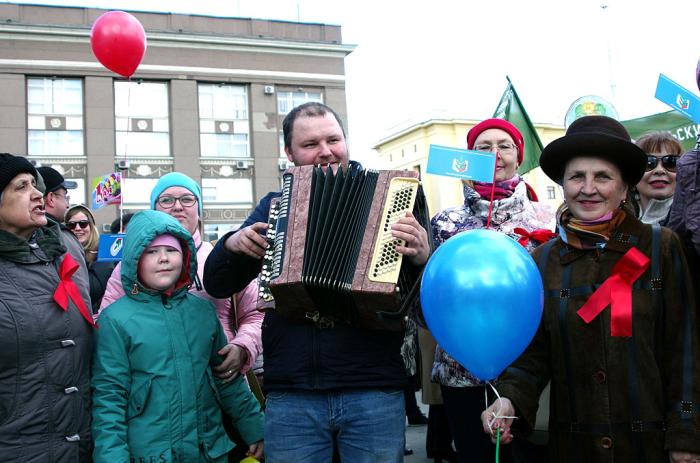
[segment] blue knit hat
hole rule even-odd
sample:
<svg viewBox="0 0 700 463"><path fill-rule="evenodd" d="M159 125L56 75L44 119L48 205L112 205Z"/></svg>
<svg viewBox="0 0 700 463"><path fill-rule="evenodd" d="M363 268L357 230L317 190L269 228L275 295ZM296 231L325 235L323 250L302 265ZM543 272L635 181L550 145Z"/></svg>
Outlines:
<svg viewBox="0 0 700 463"><path fill-rule="evenodd" d="M184 187L196 196L198 204L198 211L200 219L203 217L202 200L202 195L200 185L191 178L184 174L177 172L172 172L160 178L151 193L150 200L151 208L155 211L156 202L160 195L167 189L171 187Z"/></svg>

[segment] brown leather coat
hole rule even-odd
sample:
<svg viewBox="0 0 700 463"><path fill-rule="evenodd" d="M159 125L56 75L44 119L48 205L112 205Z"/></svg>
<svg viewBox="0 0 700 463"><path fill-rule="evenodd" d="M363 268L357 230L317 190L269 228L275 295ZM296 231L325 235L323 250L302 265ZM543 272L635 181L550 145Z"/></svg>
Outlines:
<svg viewBox="0 0 700 463"><path fill-rule="evenodd" d="M503 375L499 389L502 395L511 399L521 419L514 421L514 430L527 433L533 426L540 392L551 379L550 439L549 443L551 462L666 462L668 449L700 453L700 350L693 286L679 239L670 229L645 225L628 215L604 250L583 251L570 248L559 238L536 249L533 253L543 275L545 302L542 322L530 346ZM576 313L598 286L610 276L614 265L633 245L652 260L651 265L632 287L632 338L612 337L610 329L610 305L587 325Z"/></svg>

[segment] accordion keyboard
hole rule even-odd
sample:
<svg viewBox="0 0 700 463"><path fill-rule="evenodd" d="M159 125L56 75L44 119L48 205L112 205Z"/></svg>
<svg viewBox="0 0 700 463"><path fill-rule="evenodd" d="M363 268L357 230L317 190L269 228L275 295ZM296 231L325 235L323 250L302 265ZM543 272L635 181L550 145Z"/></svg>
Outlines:
<svg viewBox="0 0 700 463"><path fill-rule="evenodd" d="M393 177L390 182L387 194L389 200L385 203L380 222L381 229L376 237L368 278L373 281L382 282L396 282L401 268L402 256L396 250L396 246L405 246L405 241L392 237L391 226L394 224L408 212L412 211L419 185L419 180L414 178L400 177Z"/></svg>

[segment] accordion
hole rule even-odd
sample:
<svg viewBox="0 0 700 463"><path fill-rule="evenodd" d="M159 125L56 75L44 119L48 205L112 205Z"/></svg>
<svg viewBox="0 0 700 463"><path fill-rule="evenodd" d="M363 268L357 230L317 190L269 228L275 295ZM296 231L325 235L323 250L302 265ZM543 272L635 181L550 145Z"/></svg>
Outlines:
<svg viewBox="0 0 700 463"><path fill-rule="evenodd" d="M260 309L274 309L290 318L311 320L322 328L344 323L370 329L402 330L407 313L417 298L421 270L404 260L395 248L404 242L391 236L391 226L411 211L423 227L428 231L429 219L425 198L416 171L381 171L353 168L323 169L315 165L289 168L283 175L282 195L271 206L267 240L270 245L263 260L260 281Z"/></svg>

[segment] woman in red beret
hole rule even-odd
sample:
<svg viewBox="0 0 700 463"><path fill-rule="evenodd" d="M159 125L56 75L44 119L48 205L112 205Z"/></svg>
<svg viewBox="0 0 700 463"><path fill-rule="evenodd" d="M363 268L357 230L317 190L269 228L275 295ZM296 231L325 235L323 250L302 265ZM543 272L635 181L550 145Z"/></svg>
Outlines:
<svg viewBox="0 0 700 463"><path fill-rule="evenodd" d="M548 206L537 202L534 193L518 174L517 170L523 159L524 143L521 133L513 124L501 119L488 119L476 125L467 134L467 144L469 149L492 153L496 158L495 182L465 182L463 187L464 201L462 205L443 210L432 219L432 234L436 248L453 236L464 231L487 228L506 234L530 250L553 235L551 231L554 224L554 211ZM481 432L480 414L483 409L485 383L475 377L438 345L436 349L431 380L440 384L444 405L460 462L492 462L494 457L495 447ZM501 461L505 462L506 455L501 455Z"/></svg>

